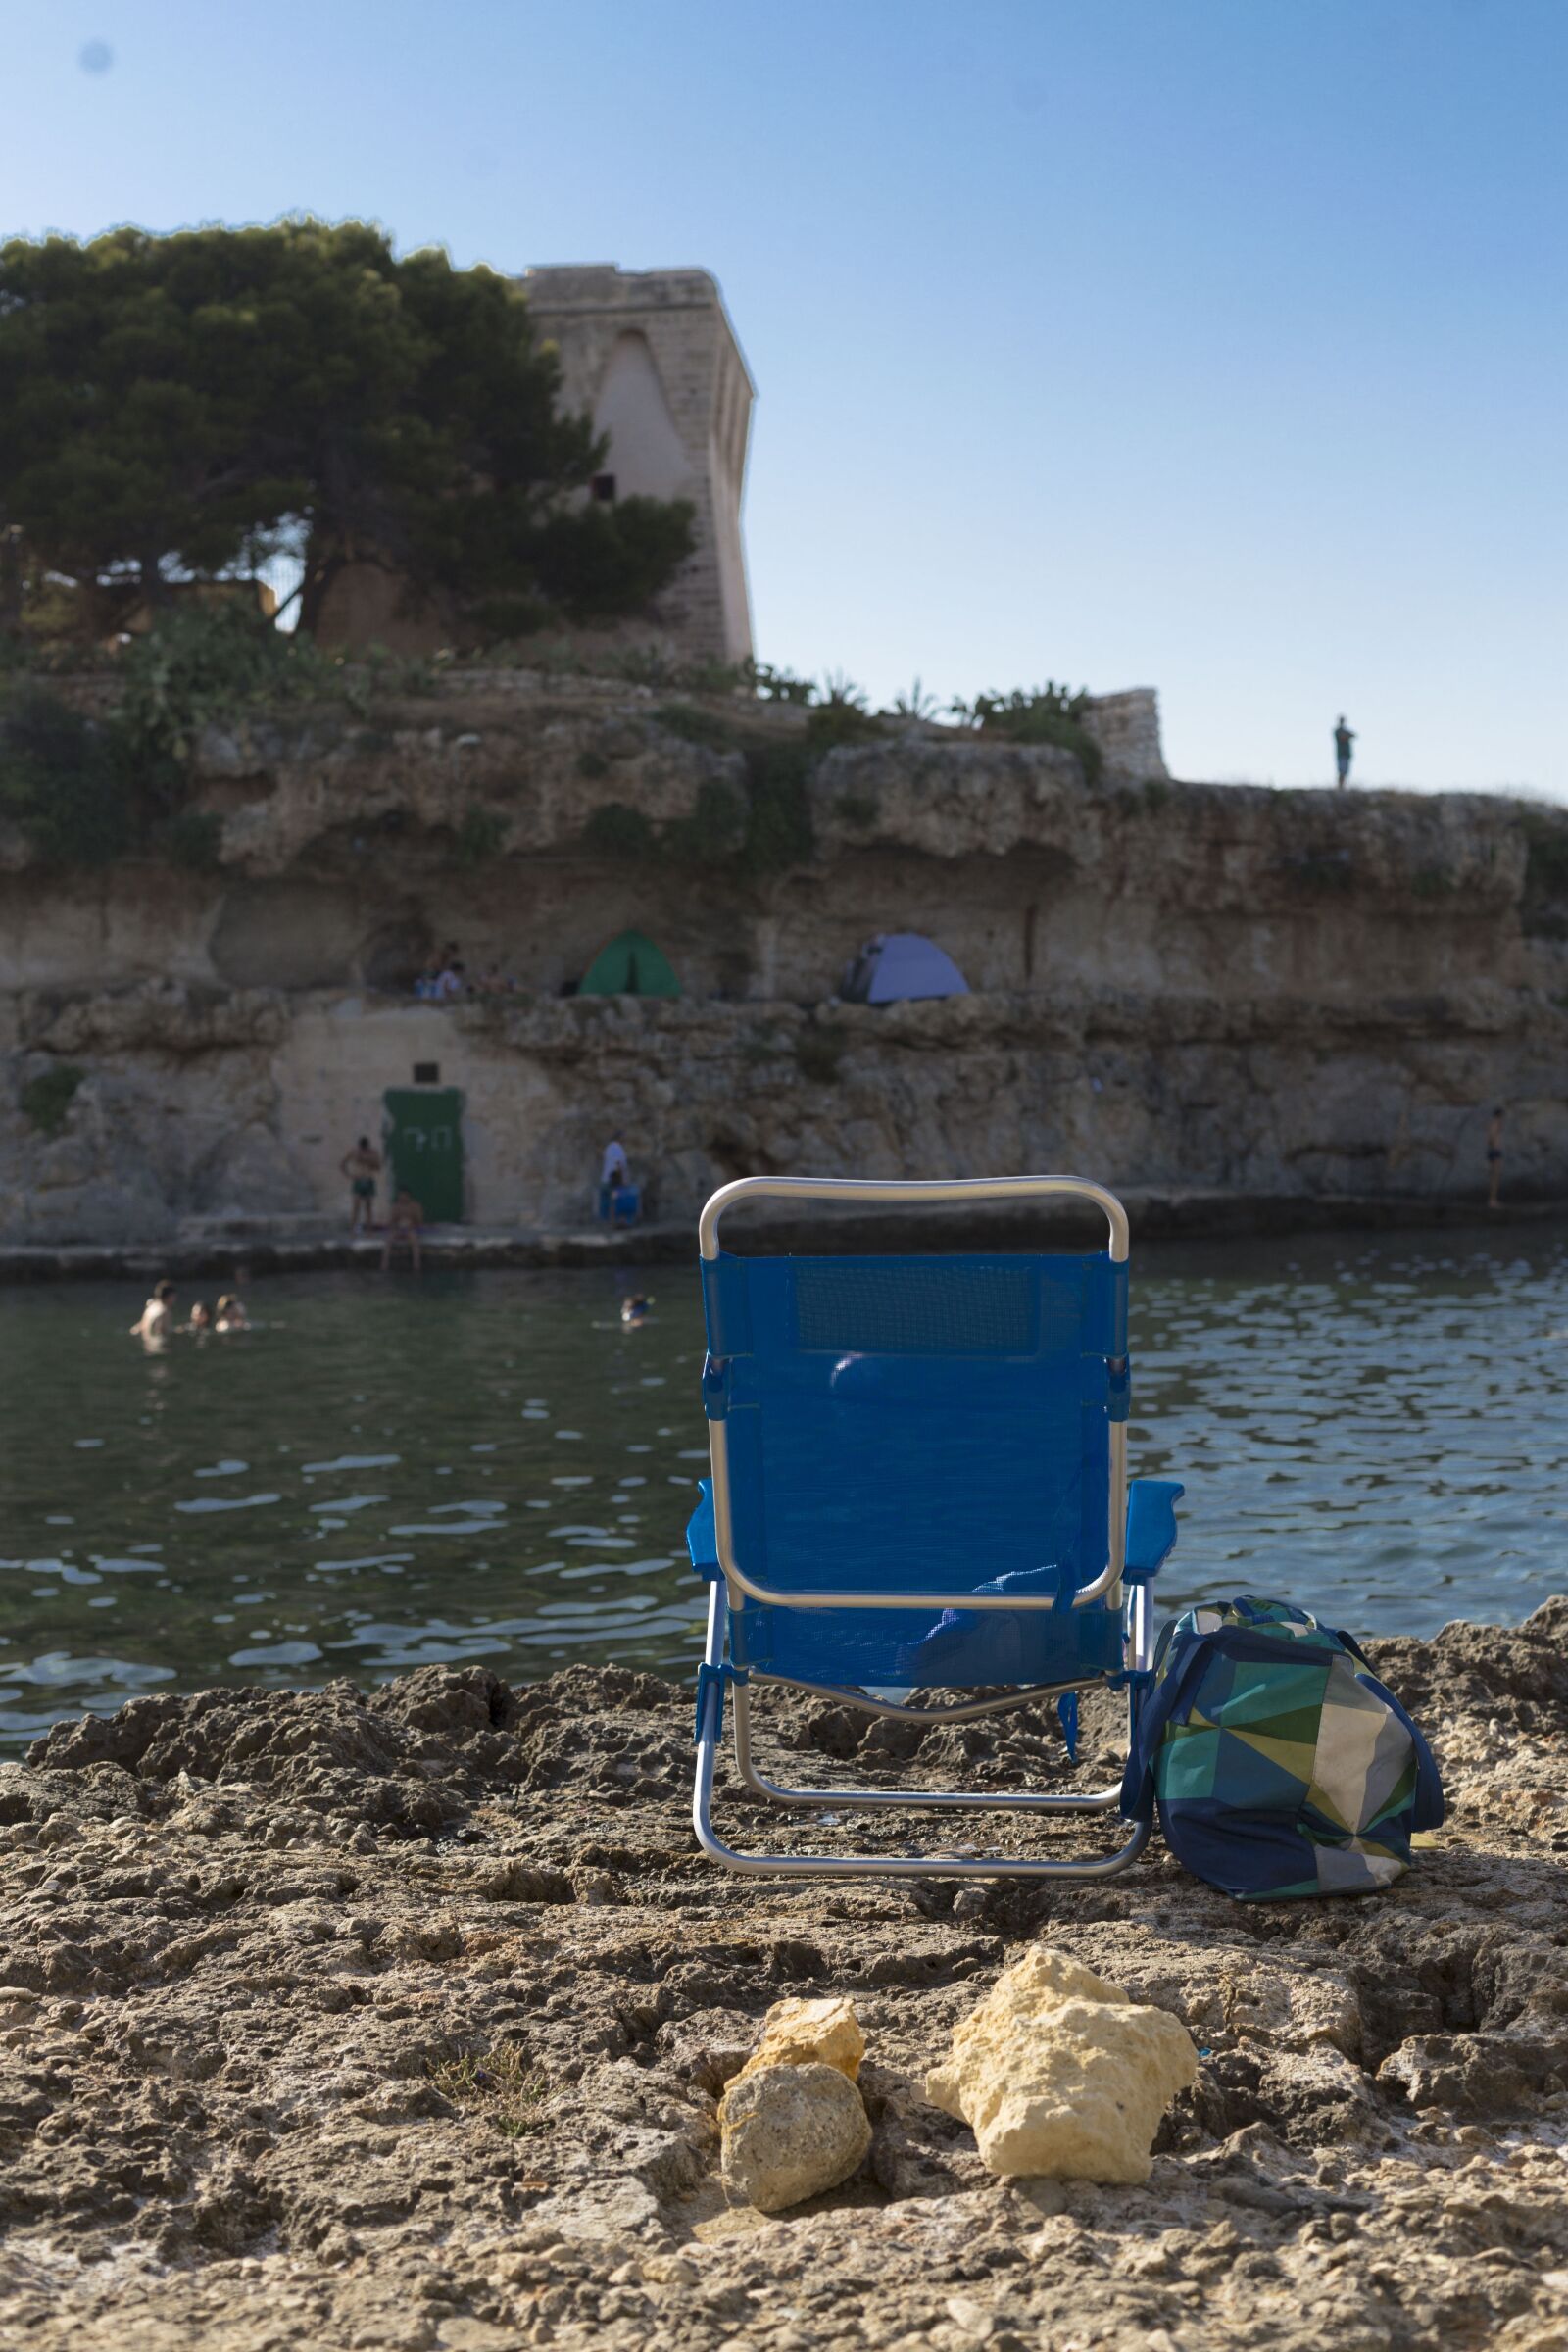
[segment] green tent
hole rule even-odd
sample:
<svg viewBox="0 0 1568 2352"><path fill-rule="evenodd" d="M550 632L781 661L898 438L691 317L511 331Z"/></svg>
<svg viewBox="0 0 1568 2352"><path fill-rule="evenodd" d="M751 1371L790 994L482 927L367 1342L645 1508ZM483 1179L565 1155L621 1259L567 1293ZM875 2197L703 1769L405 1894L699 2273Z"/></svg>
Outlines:
<svg viewBox="0 0 1568 2352"><path fill-rule="evenodd" d="M646 997L676 998L680 993L679 981L666 958L651 941L636 931L626 931L612 939L600 951L580 984L578 994L626 994Z"/></svg>

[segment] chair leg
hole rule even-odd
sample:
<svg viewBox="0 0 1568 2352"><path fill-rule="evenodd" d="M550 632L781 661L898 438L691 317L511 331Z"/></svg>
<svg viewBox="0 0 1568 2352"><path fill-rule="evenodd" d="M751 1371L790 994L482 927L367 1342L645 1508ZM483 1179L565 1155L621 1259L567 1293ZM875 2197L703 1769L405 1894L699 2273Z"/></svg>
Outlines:
<svg viewBox="0 0 1568 2352"><path fill-rule="evenodd" d="M1117 1805L1121 1784L1099 1791L991 1793L960 1790L952 1791L797 1788L772 1783L759 1772L752 1756L750 1691L741 1685L733 1692L735 1761L742 1781L756 1793L777 1803L809 1807L977 1809L1020 1812L1102 1811Z"/></svg>
<svg viewBox="0 0 1568 2352"><path fill-rule="evenodd" d="M1126 1869L1144 1849L1151 1834L1149 1824L1136 1824L1126 1843L1109 1856L1057 1861L1001 1857L838 1855L774 1855L741 1852L717 1837L711 1815L722 1686L714 1682L706 1688L698 1735L693 1825L701 1848L712 1859L739 1873L792 1877L1103 1879ZM913 1806L1041 1812L1067 1809L1107 1809L1117 1801L1119 1789L1073 1797L1021 1794L1002 1797L980 1793L790 1790L764 1781L751 1763L748 1692L743 1685L734 1690L737 1759L744 1779L757 1792L781 1803L865 1807ZM720 1579L711 1586L706 1661L716 1668L723 1663L727 1630L727 1598Z"/></svg>

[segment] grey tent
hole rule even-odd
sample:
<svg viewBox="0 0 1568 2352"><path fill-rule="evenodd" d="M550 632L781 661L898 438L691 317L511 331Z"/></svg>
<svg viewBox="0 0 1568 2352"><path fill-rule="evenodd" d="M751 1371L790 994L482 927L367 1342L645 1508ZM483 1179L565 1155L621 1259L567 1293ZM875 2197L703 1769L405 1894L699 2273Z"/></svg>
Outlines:
<svg viewBox="0 0 1568 2352"><path fill-rule="evenodd" d="M840 993L849 1001L877 1004L903 1000L944 998L969 993L965 980L950 956L930 940L918 934L876 935L867 941L846 972Z"/></svg>

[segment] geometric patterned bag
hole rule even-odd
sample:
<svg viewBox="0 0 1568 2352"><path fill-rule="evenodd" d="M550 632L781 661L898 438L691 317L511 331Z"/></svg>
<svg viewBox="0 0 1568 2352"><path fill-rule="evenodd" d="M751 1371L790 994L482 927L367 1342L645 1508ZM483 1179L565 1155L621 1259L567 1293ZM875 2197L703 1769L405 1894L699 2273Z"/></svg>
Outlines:
<svg viewBox="0 0 1568 2352"><path fill-rule="evenodd" d="M1375 1679L1355 1642L1287 1603L1245 1595L1189 1609L1162 1630L1123 1785L1121 1811L1130 1819L1150 1820L1156 1800L1163 1838L1181 1863L1198 1877L1245 1901L1366 1892L1389 1886L1410 1866L1412 1834L1441 1825L1445 1805L1438 1772L1426 1740L1396 1698Z"/></svg>

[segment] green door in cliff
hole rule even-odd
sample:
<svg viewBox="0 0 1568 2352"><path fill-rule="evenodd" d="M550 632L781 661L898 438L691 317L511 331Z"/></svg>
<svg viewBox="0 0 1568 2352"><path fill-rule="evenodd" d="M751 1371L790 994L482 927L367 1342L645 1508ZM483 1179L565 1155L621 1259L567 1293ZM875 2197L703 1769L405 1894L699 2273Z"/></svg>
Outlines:
<svg viewBox="0 0 1568 2352"><path fill-rule="evenodd" d="M463 1097L460 1089L389 1089L384 1096L384 1144L393 1188L406 1186L421 1204L427 1222L461 1222L464 1217L464 1182L462 1125Z"/></svg>

